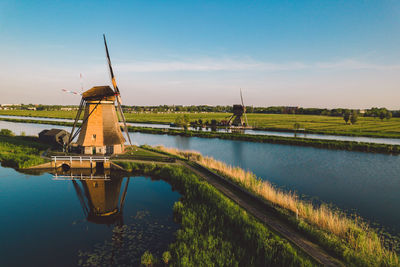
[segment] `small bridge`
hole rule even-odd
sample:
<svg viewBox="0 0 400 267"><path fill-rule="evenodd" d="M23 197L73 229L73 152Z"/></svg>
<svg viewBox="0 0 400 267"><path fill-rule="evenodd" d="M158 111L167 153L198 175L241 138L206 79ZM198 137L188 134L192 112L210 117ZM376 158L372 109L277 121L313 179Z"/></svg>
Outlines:
<svg viewBox="0 0 400 267"><path fill-rule="evenodd" d="M65 169L76 168L82 168L87 169L100 168L109 169L110 167L110 159L109 157L99 156L52 156L51 159L51 163L52 167L57 168L61 167Z"/></svg>

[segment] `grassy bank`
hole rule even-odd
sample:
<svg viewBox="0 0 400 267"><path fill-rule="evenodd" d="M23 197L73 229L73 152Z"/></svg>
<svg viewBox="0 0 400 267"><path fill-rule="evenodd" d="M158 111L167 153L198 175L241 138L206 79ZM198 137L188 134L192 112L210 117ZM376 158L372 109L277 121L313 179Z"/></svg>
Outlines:
<svg viewBox="0 0 400 267"><path fill-rule="evenodd" d="M174 204L174 218L183 227L177 232L176 241L168 247L172 258L170 263L174 266L302 266L311 266L316 265L310 259L294 248L285 240L276 235L209 184L203 181L183 166L175 165L166 165L146 164L121 161L116 163L128 170L137 173L159 177L169 182L183 196L180 201Z"/></svg>
<svg viewBox="0 0 400 267"><path fill-rule="evenodd" d="M128 126L128 132L139 132L153 134L161 134L176 135L190 137L213 138L217 138L231 140L247 141L265 143L292 145L301 146L307 146L319 148L366 152L400 154L400 145L393 145L357 142L351 141L346 141L326 140L288 137L261 135L253 135L237 133L210 132L200 131L189 131L173 129L165 129L145 127L138 127ZM54 125L68 126L69 127L74 124L71 122L56 122L30 119L28 120L22 119L0 118L0 120L12 122L25 123L32 123Z"/></svg>
<svg viewBox="0 0 400 267"><path fill-rule="evenodd" d="M0 135L0 161L3 166L12 167L18 169L30 167L35 165L40 164L45 162L45 160L39 156L49 147L47 145L40 143L37 137L24 136Z"/></svg>
<svg viewBox="0 0 400 267"><path fill-rule="evenodd" d="M359 117L357 123L353 125L345 124L343 118L339 117L312 115L298 115L276 114L248 114L247 117L250 125L259 129L281 131L294 131L294 124L299 123L306 132L313 133L342 135L380 137L395 138L400 138L400 118L393 118L389 120L381 120L377 118L365 117ZM180 113L127 113L125 115L128 122L149 123L157 123L166 124L173 123L178 115L183 115ZM75 119L76 111L40 111L18 110L1 110L0 115L9 115L26 116ZM218 121L223 120L232 115L228 113L186 113L189 117L190 121L201 120L206 121L210 121L214 119Z"/></svg>
<svg viewBox="0 0 400 267"><path fill-rule="evenodd" d="M280 214L292 224L328 250L331 251L350 265L365 266L399 266L400 262L397 254L386 249L383 245L384 240L372 229L365 223L351 219L343 213L339 211L334 211L323 205L316 207L310 203L300 200L296 194L290 192L288 193L278 190L269 183L258 178L252 173L236 167L229 166L224 163L209 157L203 157L200 153L189 151L181 151L169 148L157 147L158 150L185 158L189 158L202 165L217 172L262 199L273 205ZM299 219L295 219L297 214Z"/></svg>

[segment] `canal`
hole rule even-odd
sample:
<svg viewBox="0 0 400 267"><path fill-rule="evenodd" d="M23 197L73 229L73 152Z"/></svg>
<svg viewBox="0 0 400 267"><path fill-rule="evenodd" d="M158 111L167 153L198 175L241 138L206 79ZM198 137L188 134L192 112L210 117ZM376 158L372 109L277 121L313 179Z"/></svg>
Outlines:
<svg viewBox="0 0 400 267"><path fill-rule="evenodd" d="M297 192L303 198L317 202L332 203L337 207L351 213L356 213L396 235L400 234L400 214L397 206L400 201L400 156L380 154L323 149L308 147L216 139L209 139L194 137L186 137L137 133L130 133L132 140L136 144L162 145L182 149L199 151L204 155L213 157L232 165L239 166L247 170L285 190ZM6 128L12 130L18 134L23 131L28 135L34 135L43 130L52 126L0 121L0 128ZM63 127L53 126L59 128Z"/></svg>
<svg viewBox="0 0 400 267"><path fill-rule="evenodd" d="M0 252L1 266L131 266L139 266L141 256L147 249L160 257L162 253L168 249L168 245L174 242L174 235L179 227L173 220L173 204L179 199L180 195L173 191L169 184L161 180L153 180L148 177L125 177L111 173L109 180L55 180L52 174L33 175L20 173L10 168L0 167L0 209L2 214L0 218ZM123 192L126 187L124 206L120 206ZM104 216L107 212L112 215Z"/></svg>

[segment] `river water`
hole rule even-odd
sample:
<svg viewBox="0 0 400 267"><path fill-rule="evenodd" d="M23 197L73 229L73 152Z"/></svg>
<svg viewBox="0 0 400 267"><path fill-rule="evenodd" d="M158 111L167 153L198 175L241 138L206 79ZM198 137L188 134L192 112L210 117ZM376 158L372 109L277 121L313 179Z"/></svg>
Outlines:
<svg viewBox="0 0 400 267"><path fill-rule="evenodd" d="M174 202L178 200L180 195L172 190L169 184L161 180L152 180L147 177L124 177L112 174L109 181L99 180L84 180L80 181L62 180L55 180L51 174L31 175L20 173L10 168L0 167L0 208L1 212L0 221L0 252L1 266L86 266L90 261L92 266L118 266L122 264L139 266L141 256L147 249L160 256L174 240L174 234L179 226L173 222L172 209ZM99 215L116 208L117 212L110 216ZM122 195L127 185L124 205L121 206Z"/></svg>
<svg viewBox="0 0 400 267"><path fill-rule="evenodd" d="M242 132L246 134L253 135L266 135L288 137L295 137L315 139L327 140L350 141L372 143L385 144L396 145L400 145L400 138L385 138L365 137L351 136L329 135L320 134L300 133L287 132L273 131L251 130L243 130ZM68 119L50 118L34 117L16 116L4 115L0 115L0 118L23 119L41 120L50 121L61 121L72 122L75 120ZM182 128L174 127L164 124L137 123L126 123L130 126L143 127L157 128L166 129L180 129ZM230 132L230 130L222 129L218 129L217 132ZM211 131L211 129L207 129L203 128L202 131ZM190 130L197 130L194 128L190 128Z"/></svg>
<svg viewBox="0 0 400 267"><path fill-rule="evenodd" d="M304 198L327 203L332 203L336 206L351 213L357 213L373 223L377 223L392 233L400 234L400 212L398 212L398 206L400 202L400 156L324 149L308 147L228 140L173 136L138 133L130 133L132 141L136 144L162 145L187 150L196 150L206 155L253 172L258 176L286 190L295 191ZM44 129L52 126L21 123L15 123L0 121L0 128L7 128L17 133L23 131L27 134L35 134ZM64 128L59 126L53 126L59 128Z"/></svg>

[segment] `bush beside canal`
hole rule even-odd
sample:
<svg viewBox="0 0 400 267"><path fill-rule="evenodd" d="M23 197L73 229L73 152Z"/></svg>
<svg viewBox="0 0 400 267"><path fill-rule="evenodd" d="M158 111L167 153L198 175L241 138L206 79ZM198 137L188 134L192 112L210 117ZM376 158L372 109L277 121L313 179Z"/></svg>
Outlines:
<svg viewBox="0 0 400 267"><path fill-rule="evenodd" d="M40 164L47 161L39 156L49 147L41 142L40 143L38 137L26 136L14 136L11 131L4 131L4 129L0 131L0 161L3 166L16 168L18 169L25 168Z"/></svg>
<svg viewBox="0 0 400 267"><path fill-rule="evenodd" d="M276 235L212 186L201 180L194 174L182 166L174 165L159 165L152 163L147 164L122 161L116 163L128 170L158 177L167 181L183 195L182 199L174 204L174 219L183 226L177 233L175 242L170 245L171 264L175 266L207 266L211 265L226 266L312 266L316 264L286 241Z"/></svg>

